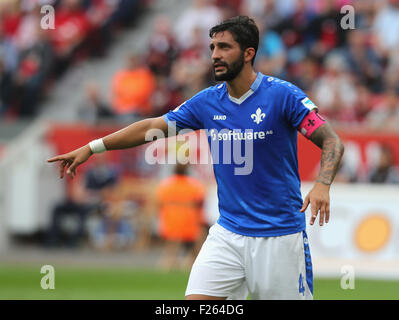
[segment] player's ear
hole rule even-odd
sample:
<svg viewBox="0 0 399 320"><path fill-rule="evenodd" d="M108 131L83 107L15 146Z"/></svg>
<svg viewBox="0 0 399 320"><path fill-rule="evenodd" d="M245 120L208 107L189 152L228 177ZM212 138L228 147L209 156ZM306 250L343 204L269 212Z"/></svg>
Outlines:
<svg viewBox="0 0 399 320"><path fill-rule="evenodd" d="M244 61L247 62L251 62L253 59L255 55L255 49L251 47L247 48L246 48L244 52Z"/></svg>

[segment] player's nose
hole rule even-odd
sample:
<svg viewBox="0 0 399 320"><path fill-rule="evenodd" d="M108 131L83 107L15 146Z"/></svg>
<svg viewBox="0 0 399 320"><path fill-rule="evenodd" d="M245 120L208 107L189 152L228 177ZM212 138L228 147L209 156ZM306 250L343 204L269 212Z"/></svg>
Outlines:
<svg viewBox="0 0 399 320"><path fill-rule="evenodd" d="M221 60L222 57L220 53L220 49L219 51L216 47L212 52L212 56L211 56L213 63L217 62L217 61Z"/></svg>

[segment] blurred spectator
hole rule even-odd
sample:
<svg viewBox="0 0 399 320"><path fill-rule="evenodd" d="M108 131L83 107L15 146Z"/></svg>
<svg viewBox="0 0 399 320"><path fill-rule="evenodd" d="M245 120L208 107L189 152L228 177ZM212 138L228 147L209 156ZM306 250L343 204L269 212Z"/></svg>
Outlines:
<svg viewBox="0 0 399 320"><path fill-rule="evenodd" d="M176 34L179 46L184 49L199 44L208 47L209 41L209 29L220 22L222 19L222 14L219 8L213 5L213 0L194 0L192 6L182 13L176 22L175 27L175 34ZM194 32L198 31L200 35L199 37L194 37Z"/></svg>
<svg viewBox="0 0 399 320"><path fill-rule="evenodd" d="M8 108L10 100L12 93L12 82L11 73L9 72L5 69L5 65L0 55L0 116L4 113L8 111Z"/></svg>
<svg viewBox="0 0 399 320"><path fill-rule="evenodd" d="M389 56L389 50L398 49L399 45L399 0L388 0L382 8L378 12L375 18L373 26L375 37L376 35L377 44L378 48L383 56Z"/></svg>
<svg viewBox="0 0 399 320"><path fill-rule="evenodd" d="M190 57L186 57L182 56L177 60L173 63L171 73L171 79L176 86L180 89L182 94L183 100L190 98L194 95L199 91L205 88L207 84L211 81L208 77L210 70L210 65L203 59L199 57L196 59L191 59Z"/></svg>
<svg viewBox="0 0 399 320"><path fill-rule="evenodd" d="M286 53L285 47L280 36L275 32L264 27L262 31L262 35L260 41L256 61L255 61L257 70L267 75L273 75L281 78L285 78L284 71L285 73Z"/></svg>
<svg viewBox="0 0 399 320"><path fill-rule="evenodd" d="M205 88L211 81L211 73L209 51L208 46L206 50L201 41L195 41L192 45L180 51L177 59L173 63L171 68L170 81L172 81L174 87L179 89L181 92L184 100L190 98L198 92ZM194 29L194 39L198 39L201 37L201 33L199 29Z"/></svg>
<svg viewBox="0 0 399 320"><path fill-rule="evenodd" d="M263 24L267 28L272 28L278 24L282 19L282 17L277 9L277 5L275 0L243 0L241 7L241 15L247 15L253 17L258 24Z"/></svg>
<svg viewBox="0 0 399 320"><path fill-rule="evenodd" d="M15 80L16 94L18 97L18 112L20 117L33 117L36 113L36 108L43 92L45 83L50 73L54 57L54 53L48 37L46 30L42 30L39 25L35 27L38 29L37 34L39 40L21 53L20 58L19 65L15 75Z"/></svg>
<svg viewBox="0 0 399 320"><path fill-rule="evenodd" d="M284 19L293 15L294 11L297 9L298 5L298 1L296 0L274 0L276 8L276 10L281 18Z"/></svg>
<svg viewBox="0 0 399 320"><path fill-rule="evenodd" d="M261 0L261 2L264 2L264 6L262 14L258 19L259 19L259 24L261 20L265 27L266 28L270 29L274 27L279 23L280 23L283 18L278 10L278 6L277 1L273 0ZM256 14L259 15L260 11Z"/></svg>
<svg viewBox="0 0 399 320"><path fill-rule="evenodd" d="M90 23L82 7L80 0L61 0L59 9L57 7L55 18L55 27L52 40L55 47L55 52L60 56L65 56L71 53L81 42L90 29Z"/></svg>
<svg viewBox="0 0 399 320"><path fill-rule="evenodd" d="M108 155L106 153L102 154L99 154L94 157L93 162L90 168L88 168L85 174L85 187L87 191L87 196L89 201L95 202L99 201L107 195L108 193L118 181L119 177L119 171L118 166L113 165L108 159Z"/></svg>
<svg viewBox="0 0 399 320"><path fill-rule="evenodd" d="M281 34L282 40L287 49L287 55L290 63L294 63L305 58L307 46L309 45L310 39L307 38L309 33L308 29L312 20L315 18L315 14L306 6L306 0L295 0L295 8L293 12L274 27L275 31Z"/></svg>
<svg viewBox="0 0 399 320"><path fill-rule="evenodd" d="M152 103L153 101L153 111L152 116L161 116L166 113L173 108L174 108L184 102L184 98L179 87L175 83L165 76L157 76L157 85L156 90L153 96Z"/></svg>
<svg viewBox="0 0 399 320"><path fill-rule="evenodd" d="M373 102L372 95L370 91L365 84L357 84L355 88L357 93L356 96L356 100L353 109L353 118L352 120L356 123L365 127L369 124L367 124L368 115L373 108L372 103Z"/></svg>
<svg viewBox="0 0 399 320"><path fill-rule="evenodd" d="M386 72L382 73L383 77L384 87L387 88L395 88L396 91L399 92L399 48L391 51L390 54L385 71Z"/></svg>
<svg viewBox="0 0 399 320"><path fill-rule="evenodd" d="M381 145L380 149L379 160L376 166L370 170L368 177L368 182L375 183L385 183L390 184L395 183L395 184L399 183L399 173L398 168L394 166L395 161L394 160L392 151L390 145Z"/></svg>
<svg viewBox="0 0 399 320"><path fill-rule="evenodd" d="M79 119L80 119L90 124L95 125L99 123L102 120L112 119L115 116L111 109L104 101L103 97L101 97L100 90L95 83L90 82L86 84L85 89L85 98L81 105L79 109Z"/></svg>
<svg viewBox="0 0 399 320"><path fill-rule="evenodd" d="M85 190L81 181L75 180L67 189L66 198L62 202L57 204L52 211L51 216L51 221L46 236L45 245L51 247L57 247L61 246L76 247L80 246L86 239L86 230L85 226L88 215L92 208L90 204L87 202Z"/></svg>
<svg viewBox="0 0 399 320"><path fill-rule="evenodd" d="M368 115L368 121L370 128L377 130L390 130L399 132L399 104L398 93L394 90L386 90L382 102L375 107Z"/></svg>
<svg viewBox="0 0 399 320"><path fill-rule="evenodd" d="M369 33L362 29L355 29L348 32L348 41L344 52L346 64L351 72L355 74L358 80L364 83L372 90L376 92L381 90L381 80L382 66L376 53L368 44Z"/></svg>
<svg viewBox="0 0 399 320"><path fill-rule="evenodd" d="M135 23L137 19L134 19L134 17L141 13L142 7L146 5L151 3L151 0L120 0L112 1L106 0L109 4L114 6L114 10L110 18L109 23L117 26L115 27L128 27Z"/></svg>
<svg viewBox="0 0 399 320"><path fill-rule="evenodd" d="M294 84L295 84L310 96L313 96L312 87L316 80L320 75L320 71L321 67L318 63L317 59L310 56L306 56L303 60L296 64L295 68L292 69L292 80Z"/></svg>
<svg viewBox="0 0 399 320"><path fill-rule="evenodd" d="M47 235L46 244L50 246L54 246L65 245L75 247L81 245L87 238L86 222L90 213L96 212L103 213L105 206L105 202L112 190L113 186L117 183L119 176L118 170L112 165L108 161L106 154L99 154L93 159L94 163L86 172L83 179L75 179L67 187L67 192L65 200L55 206L52 213L52 218Z"/></svg>
<svg viewBox="0 0 399 320"><path fill-rule="evenodd" d="M19 27L15 35L15 42L19 50L22 51L29 49L35 45L35 44L41 40L39 39L40 25L42 16L40 12L40 6L37 4L29 10L26 14L22 16L20 22Z"/></svg>
<svg viewBox="0 0 399 320"><path fill-rule="evenodd" d="M90 23L82 7L80 0L61 0L59 7L55 11L55 29L50 31L52 42L57 59L55 66L56 68L56 75L62 74L66 69L70 61L69 60L88 34L91 28Z"/></svg>
<svg viewBox="0 0 399 320"><path fill-rule="evenodd" d="M194 178L187 176L188 165L177 164L173 175L162 181L157 190L157 198L159 205L159 235L165 241L164 250L159 264L164 268L169 269L177 266L186 267L191 266L197 254L203 238L203 232L202 227L206 221L203 212L203 206L205 195L205 189L201 182ZM185 256L180 264L178 261L180 252L185 250Z"/></svg>
<svg viewBox="0 0 399 320"><path fill-rule="evenodd" d="M343 156L336 176L334 181L344 183L355 183L361 181L364 175L364 167L362 163L360 155L361 153L358 144L350 141L345 142L345 152Z"/></svg>
<svg viewBox="0 0 399 320"><path fill-rule="evenodd" d="M128 64L126 68L117 72L112 79L112 104L113 112L122 119L133 118L138 118L150 115L153 112L151 99L156 86L156 78L147 65L144 64L142 57L137 54L131 54L128 59Z"/></svg>
<svg viewBox="0 0 399 320"><path fill-rule="evenodd" d="M321 7L321 11L311 22L308 29L308 35L311 45L310 52L321 59L328 53L335 48L343 45L345 41L346 31L340 27L341 16L339 8L335 0L320 0Z"/></svg>
<svg viewBox="0 0 399 320"><path fill-rule="evenodd" d="M4 33L6 37L13 38L16 34L18 30L21 20L22 16L20 4L20 0L6 0L2 8L2 12L0 12L2 14L0 23L2 24L2 28Z"/></svg>
<svg viewBox="0 0 399 320"><path fill-rule="evenodd" d="M178 49L175 37L172 31L171 27L170 22L167 17L163 16L158 16L155 23L153 32L150 37L148 51L146 60L148 65L153 72L157 75L169 75L172 62L176 57L178 53Z"/></svg>
<svg viewBox="0 0 399 320"><path fill-rule="evenodd" d="M3 26L0 22L0 56L2 59L3 63L3 67L5 71L10 73L14 72L17 66L18 62L18 52L16 47L11 37L7 36L4 32Z"/></svg>
<svg viewBox="0 0 399 320"><path fill-rule="evenodd" d="M127 198L120 194L120 167L112 165L109 161L105 152L104 154L96 155L94 165L86 172L85 179L85 186L88 191L91 203L100 203L102 208L98 221L91 235L92 244L98 249L104 250L123 249L129 248L136 237L136 233L131 218L133 209L130 204Z"/></svg>
<svg viewBox="0 0 399 320"><path fill-rule="evenodd" d="M129 214L126 214L125 201L111 200L107 201L107 205L103 213L102 218L93 235L93 244L97 249L104 250L125 249L129 248L135 239L136 233L130 220Z"/></svg>
<svg viewBox="0 0 399 320"><path fill-rule="evenodd" d="M240 13L241 15L245 15L255 18L257 23L259 19L263 17L262 15L265 10L266 4L266 2L262 0L261 1L257 0L242 0L240 9Z"/></svg>
<svg viewBox="0 0 399 320"><path fill-rule="evenodd" d="M87 46L90 52L90 55L100 57L104 56L107 48L111 44L113 33L113 18L112 13L118 11L118 3L122 6L122 1L95 0L87 1L83 1L86 5L86 15L91 27L87 41ZM128 11L125 14L131 17L132 13ZM134 3L137 1L129 1Z"/></svg>
<svg viewBox="0 0 399 320"><path fill-rule="evenodd" d="M377 10L378 2L380 2L381 1L371 0L354 0L352 5L354 6L355 12L355 27L359 29L370 30L371 30Z"/></svg>
<svg viewBox="0 0 399 320"><path fill-rule="evenodd" d="M308 7L312 9L317 15L323 14L327 11L333 9L333 10L337 10L339 11L342 6L347 5L353 5L353 0L307 0ZM363 1L365 0L361 0L359 1ZM374 1L376 0L371 0Z"/></svg>
<svg viewBox="0 0 399 320"><path fill-rule="evenodd" d="M219 8L221 9L222 13L223 20L227 19L234 16L238 16L240 14L240 10L243 2L243 0L215 0L215 5Z"/></svg>
<svg viewBox="0 0 399 320"><path fill-rule="evenodd" d="M353 78L348 74L346 65L342 55L339 53L332 53L326 58L324 66L325 68L325 73L315 81L312 90L316 103L319 107L321 112L332 121L349 121L353 120L353 107L357 98L357 94L355 84Z"/></svg>

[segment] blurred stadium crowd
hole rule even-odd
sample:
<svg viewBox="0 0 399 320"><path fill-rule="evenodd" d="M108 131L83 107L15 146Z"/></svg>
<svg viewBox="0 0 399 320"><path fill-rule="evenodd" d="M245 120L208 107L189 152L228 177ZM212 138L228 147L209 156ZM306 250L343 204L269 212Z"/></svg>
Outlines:
<svg viewBox="0 0 399 320"><path fill-rule="evenodd" d="M208 29L222 20L239 14L253 17L260 28L261 38L254 69L271 76L275 76L296 84L318 105L321 113L337 128L348 128L371 132L399 132L399 0L193 0L191 5L174 22L164 15L157 16L147 46L143 51L126 54L126 67L114 73L108 101L95 81L84 84L85 100L79 108L77 120L93 125L110 121L116 123L131 121L164 114L214 82L210 58ZM28 0L5 0L0 3L0 118L11 120L27 117L35 119L40 103L54 84L75 61L106 56L114 34L132 24L140 9L150 4L152 0L58 0L50 1ZM95 245L102 248L123 247L132 242L145 246L151 233L155 199L156 186L149 183L138 185L137 181L125 184L120 176L130 168L134 171L140 166L141 177L149 178L159 171L142 164L134 151L128 150L115 162L97 156L75 188L69 188L65 201L55 205L46 240L47 245L56 245L59 241L61 220L73 210L80 221L69 239L74 243L84 236L83 226L90 212L102 211L103 220L92 235ZM391 149L383 148L376 166L362 178L364 182L399 183L399 173L394 169ZM40 29L40 6L49 3L55 7L55 30ZM352 5L355 11L355 29L342 29L341 22L347 12L340 12L343 5ZM354 182L359 181L356 171L344 163L336 181ZM188 223L207 225L202 214L204 200L193 199L193 205L198 206L197 218ZM195 227L197 240L202 242L202 232ZM171 246L166 250L176 252L176 247Z"/></svg>
<svg viewBox="0 0 399 320"><path fill-rule="evenodd" d="M161 115L212 83L208 44L208 31L210 27L225 18L240 14L245 14L255 18L261 30L261 41L257 55L256 69L268 75L276 76L292 82L304 90L317 104L324 115L336 125L348 125L377 130L399 130L399 109L398 105L399 77L399 0L378 1L374 0L233 0L194 0L192 7L183 12L177 21L170 21L164 15L157 18L147 49L139 53L132 53L127 59L126 68L117 72L114 76L110 101L103 101L94 83L86 85L88 103L97 107L95 113L84 109L81 115L86 119L97 117L126 117L130 115L141 117ZM50 1L55 7L55 30L43 30L40 26L40 0L7 0L1 2L0 9L0 113L2 117L33 117L41 97L51 85L74 60L103 54L109 44L115 27L128 24L133 20L139 4L151 1L127 0L112 1L102 0L64 0ZM355 29L346 30L341 27L341 21L347 12L339 13L343 5L353 5L355 12Z"/></svg>
<svg viewBox="0 0 399 320"><path fill-rule="evenodd" d="M194 0L193 7L183 12L177 21L170 22L166 17L158 17L146 51L140 56L132 55L125 70L115 74L112 90L112 101L108 101L111 112L117 116L132 113L142 117L161 115L212 83L208 43L208 31L210 27L223 19L240 14L245 14L254 17L261 30L261 39L255 66L257 70L292 82L304 90L317 104L324 115L336 126L355 126L365 129L399 131L398 81L399 73L398 55L399 41L399 1L353 0L286 0L282 1L268 0L245 0L225 1ZM345 31L340 24L345 14L340 13L341 6L351 4L355 11L355 29ZM88 93L92 101L94 91L91 86Z"/></svg>
<svg viewBox="0 0 399 320"><path fill-rule="evenodd" d="M134 22L136 16L145 5L146 1L138 0L118 0L114 1L102 0L2 0L0 4L0 117L9 119L34 117L42 99L52 87L55 81L61 77L67 68L76 62L95 56L99 57L103 56L115 33ZM46 21L49 26L54 22L54 28L42 29ZM46 5L51 5L54 11L41 10ZM54 19L50 16L54 12Z"/></svg>

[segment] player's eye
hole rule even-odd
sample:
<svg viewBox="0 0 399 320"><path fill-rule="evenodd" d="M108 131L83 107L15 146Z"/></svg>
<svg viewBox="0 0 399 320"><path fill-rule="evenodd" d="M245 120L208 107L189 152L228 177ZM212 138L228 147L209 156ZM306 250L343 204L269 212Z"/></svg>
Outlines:
<svg viewBox="0 0 399 320"><path fill-rule="evenodd" d="M222 43L218 46L222 49L227 49L231 48L231 45L230 45L226 43Z"/></svg>

